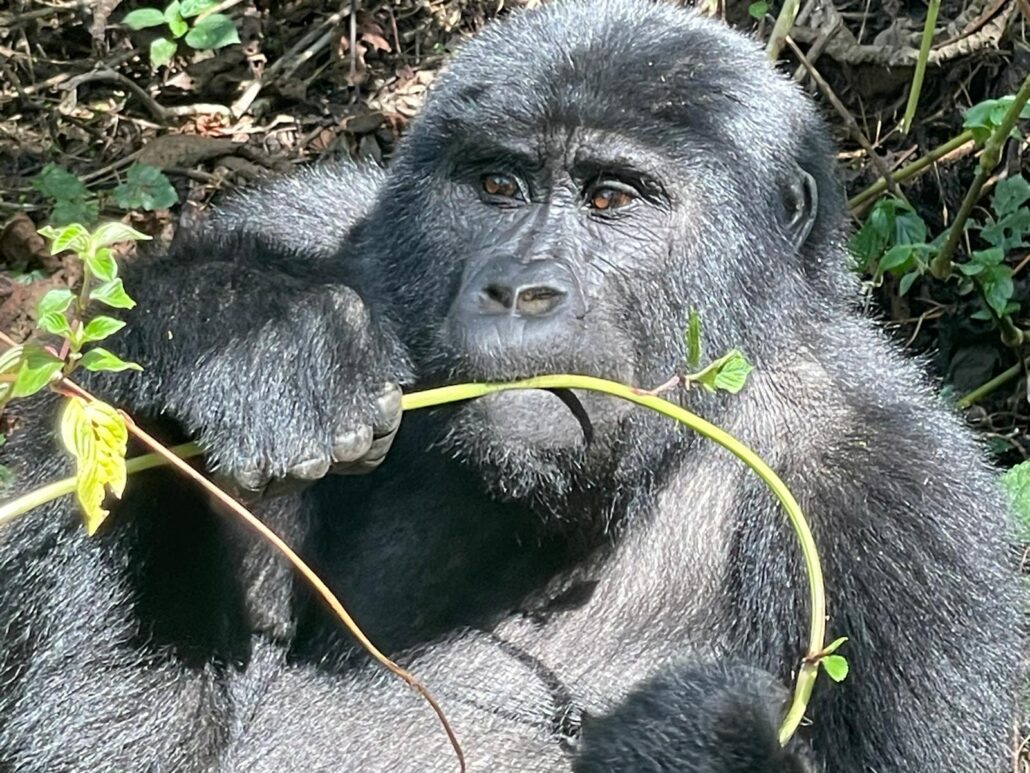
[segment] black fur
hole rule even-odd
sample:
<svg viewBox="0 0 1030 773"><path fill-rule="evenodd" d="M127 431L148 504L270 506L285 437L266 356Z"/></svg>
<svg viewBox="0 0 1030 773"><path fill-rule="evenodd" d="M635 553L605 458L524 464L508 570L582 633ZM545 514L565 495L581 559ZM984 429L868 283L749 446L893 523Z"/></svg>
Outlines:
<svg viewBox="0 0 1030 773"><path fill-rule="evenodd" d="M684 358L682 334L691 307L703 317L708 358L739 346L757 367L741 395L673 395L742 438L782 475L810 516L827 575L831 636L847 635L852 674L843 685L819 684L799 739L782 752L773 739L806 637L807 599L797 545L771 495L735 458L654 415L599 396L579 393L593 436L553 393L514 393L407 417L383 466L367 477L325 477L305 491L263 500L257 510L314 562L374 640L411 667L441 699L475 770L560 771L999 771L1005 762L1017 667L1015 577L995 478L970 435L877 327L859 315L844 267L845 209L822 122L792 83L771 71L754 42L672 6L629 0L570 0L491 25L452 60L387 173L348 165L326 167L240 198L206 226L126 273L140 304L114 348L147 366L143 374L91 379L90 385L173 438L198 436L221 471L256 489L270 478L315 478L331 465L362 472L381 460L394 430L389 388L569 371L653 385L665 381ZM161 470L136 477L98 538L86 539L67 501L37 511L0 533L0 767L15 770L435 771L455 768L445 738L423 702L363 657L274 554L217 512L188 484ZM25 490L67 470L53 455L51 400L36 401L4 453ZM638 196L611 216L585 207L593 184L614 177ZM481 193L485 173L518 178L524 201L499 201ZM549 292L508 297L505 282ZM525 301L519 316L498 310Z"/></svg>

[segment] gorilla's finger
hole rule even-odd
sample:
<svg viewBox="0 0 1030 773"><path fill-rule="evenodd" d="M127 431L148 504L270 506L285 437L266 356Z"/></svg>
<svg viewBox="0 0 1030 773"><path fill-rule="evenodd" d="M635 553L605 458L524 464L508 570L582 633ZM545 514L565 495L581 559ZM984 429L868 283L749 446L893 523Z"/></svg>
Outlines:
<svg viewBox="0 0 1030 773"><path fill-rule="evenodd" d="M373 435L377 437L395 433L401 419L402 407L402 393L400 387L394 383L387 383L377 397L375 401L375 415L373 419Z"/></svg>
<svg viewBox="0 0 1030 773"><path fill-rule="evenodd" d="M396 435L397 430L396 427L393 431L381 437L376 437L372 442L368 450L361 460L363 462L379 462L388 452Z"/></svg>
<svg viewBox="0 0 1030 773"><path fill-rule="evenodd" d="M232 479L239 488L249 492L259 492L265 488L269 482L271 476L267 469L256 467L236 471L232 475Z"/></svg>
<svg viewBox="0 0 1030 773"><path fill-rule="evenodd" d="M297 463L288 468L287 473L288 477L303 481L312 481L317 480L325 476L328 471L330 464L330 459L323 455L318 455Z"/></svg>
<svg viewBox="0 0 1030 773"><path fill-rule="evenodd" d="M234 473L218 472L212 475L212 481L220 488L245 505L250 505L262 498L268 485L269 478L265 475L261 475L258 471L250 471L246 473Z"/></svg>
<svg viewBox="0 0 1030 773"><path fill-rule="evenodd" d="M348 463L356 461L365 456L369 449L373 439L373 430L371 426L363 425L340 434L333 440L332 455L333 461L339 463Z"/></svg>

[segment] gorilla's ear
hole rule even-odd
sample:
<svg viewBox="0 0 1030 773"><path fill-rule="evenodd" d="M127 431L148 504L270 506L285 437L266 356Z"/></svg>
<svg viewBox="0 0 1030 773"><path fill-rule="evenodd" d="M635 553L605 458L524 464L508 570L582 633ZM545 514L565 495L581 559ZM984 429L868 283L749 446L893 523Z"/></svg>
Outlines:
<svg viewBox="0 0 1030 773"><path fill-rule="evenodd" d="M784 213L785 217L784 228L795 249L801 249L808 237L814 224L818 210L818 189L814 178L806 171L798 166L795 176L788 183L783 195Z"/></svg>

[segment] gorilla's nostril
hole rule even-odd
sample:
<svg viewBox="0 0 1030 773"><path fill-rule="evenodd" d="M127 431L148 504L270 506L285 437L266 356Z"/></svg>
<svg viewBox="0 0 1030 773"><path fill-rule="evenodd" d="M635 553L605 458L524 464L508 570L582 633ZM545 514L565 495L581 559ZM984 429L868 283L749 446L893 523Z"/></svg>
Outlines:
<svg viewBox="0 0 1030 773"><path fill-rule="evenodd" d="M482 311L486 313L506 313L511 311L514 298L514 294L511 288L496 284L490 284L481 291L480 296Z"/></svg>
<svg viewBox="0 0 1030 773"><path fill-rule="evenodd" d="M532 287L519 290L515 306L516 312L525 316L537 316L547 314L559 306L564 300L566 293L550 287Z"/></svg>

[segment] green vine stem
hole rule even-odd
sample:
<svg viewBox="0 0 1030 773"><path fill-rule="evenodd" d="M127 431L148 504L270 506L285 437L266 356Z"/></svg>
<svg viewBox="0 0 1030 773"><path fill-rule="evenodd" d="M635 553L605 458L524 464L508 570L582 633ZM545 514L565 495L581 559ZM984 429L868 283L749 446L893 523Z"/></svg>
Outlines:
<svg viewBox="0 0 1030 773"><path fill-rule="evenodd" d="M1019 362L967 393L956 401L956 406L962 410L971 406L1021 374L1030 366L1030 358Z"/></svg>
<svg viewBox="0 0 1030 773"><path fill-rule="evenodd" d="M75 492L76 478L72 476L42 486L0 506L0 528L35 508L60 497ZM149 453L126 460L126 471L128 475L168 464L158 453ZM168 448L170 452L184 459L199 455L203 451L198 444L190 442Z"/></svg>
<svg viewBox="0 0 1030 773"><path fill-rule="evenodd" d="M921 40L921 45L915 68L905 113L902 120L901 130L904 135L909 133L917 109L925 74L926 67L936 25L941 0L930 0Z"/></svg>
<svg viewBox="0 0 1030 773"><path fill-rule="evenodd" d="M966 130L908 164L902 167L892 174L892 182L898 183L909 179L946 156L974 140L973 130ZM888 189L888 181L882 177L868 187L857 194L848 201L849 208L856 213Z"/></svg>
<svg viewBox="0 0 1030 773"><path fill-rule="evenodd" d="M932 274L938 279L946 279L951 275L952 265L951 259L964 231L965 225L978 199L985 183L1000 160L1001 152L1012 131L1021 112L1030 97L1030 74L1025 79L1004 117L984 145L976 175L949 229L947 240L932 261L930 266Z"/></svg>
<svg viewBox="0 0 1030 773"><path fill-rule="evenodd" d="M783 5L774 23L766 49L767 58L773 62L777 60L787 37L791 31L800 9L800 0L786 0Z"/></svg>
<svg viewBox="0 0 1030 773"><path fill-rule="evenodd" d="M792 738L803 718L814 687L825 645L826 601L821 565L813 535L800 506L785 484L767 464L750 449L731 435L693 413L660 397L644 393L632 387L598 378L565 374L535 377L510 383L474 383L430 389L403 395L402 410L409 411L472 399L512 389L582 389L611 395L648 408L676 421L725 448L754 471L770 490L784 509L797 538L805 567L809 594L810 615L808 648L798 672L792 702L778 731L779 742L784 745ZM52 483L28 493L0 507L0 525L8 523L31 509L74 490L74 477ZM148 454L127 461L127 470L131 473L166 464L158 454ZM196 443L188 443L170 449L184 459L199 454L203 451Z"/></svg>

